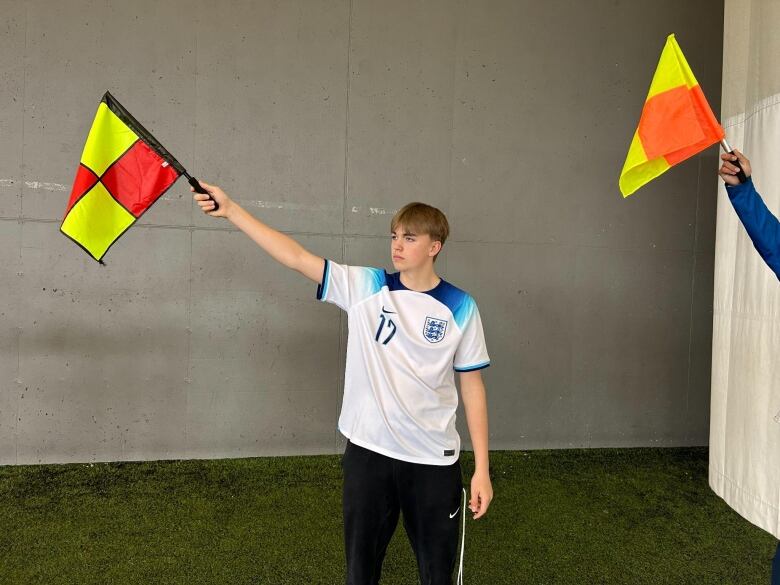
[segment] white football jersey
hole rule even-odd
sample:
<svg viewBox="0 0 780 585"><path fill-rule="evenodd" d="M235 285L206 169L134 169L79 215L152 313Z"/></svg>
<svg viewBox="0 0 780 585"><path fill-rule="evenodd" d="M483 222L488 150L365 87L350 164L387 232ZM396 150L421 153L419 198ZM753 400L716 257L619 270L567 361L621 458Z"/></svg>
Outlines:
<svg viewBox="0 0 780 585"><path fill-rule="evenodd" d="M393 458L409 462L448 466L456 461L460 450L460 440L455 424L458 399L453 372L471 371L487 367L490 363L479 313L475 302L470 295L443 280L430 291L418 292L407 289L401 282L399 273L390 274L379 268L346 266L325 259L323 279L317 290L317 299L335 304L347 312L349 330L342 409L338 424L340 432L355 444Z"/></svg>

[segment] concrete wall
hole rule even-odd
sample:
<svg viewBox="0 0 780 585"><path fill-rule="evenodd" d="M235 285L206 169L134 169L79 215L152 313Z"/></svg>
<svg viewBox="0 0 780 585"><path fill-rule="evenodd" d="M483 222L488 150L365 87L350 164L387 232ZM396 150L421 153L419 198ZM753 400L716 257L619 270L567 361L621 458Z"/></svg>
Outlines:
<svg viewBox="0 0 780 585"><path fill-rule="evenodd" d="M340 405L346 331L340 310L314 302L315 286L271 261L242 234L194 210L186 183L177 184L111 249L102 268L57 231L84 142L101 94L108 88L196 175L221 185L252 212L292 235L313 251L341 262L389 266L387 231L391 213L407 201L423 199L445 210L455 231L438 265L444 277L473 293L479 303L494 365L484 372L489 394L492 449L706 444L708 424L716 151L690 160L624 202L616 182L666 35L675 32L716 112L721 84L722 4L706 0L637 2L590 0L586 2L310 0L219 2L0 1L0 452L0 464L240 456L337 452L343 445L335 428Z"/></svg>

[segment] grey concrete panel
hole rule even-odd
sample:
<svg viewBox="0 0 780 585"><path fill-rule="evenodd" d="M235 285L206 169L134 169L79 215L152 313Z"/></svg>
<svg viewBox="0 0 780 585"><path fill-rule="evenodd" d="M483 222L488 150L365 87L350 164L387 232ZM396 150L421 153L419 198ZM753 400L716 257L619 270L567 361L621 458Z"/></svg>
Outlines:
<svg viewBox="0 0 780 585"><path fill-rule="evenodd" d="M712 253L715 247L715 241L717 206L718 187L721 180L717 174L720 163L720 151L713 148L698 157L699 169L696 242L695 249L697 254L706 255L713 257ZM711 309L712 298L708 303Z"/></svg>
<svg viewBox="0 0 780 585"><path fill-rule="evenodd" d="M685 444L694 445L707 445L709 438L710 389L711 385L712 355L714 261L717 186L720 180L715 171L719 166L719 152L711 148L706 154L699 157L699 180L697 210L697 224L694 261L695 265L691 283L693 294L691 309L691 332L690 342L688 394L686 405L687 421L685 428Z"/></svg>
<svg viewBox="0 0 780 585"><path fill-rule="evenodd" d="M577 250L576 281L577 301L573 317L572 343L577 349L573 356L572 377L575 382L574 407L578 415L581 445L590 447L652 445L666 446L684 444L689 363L692 255L686 252L659 250L582 249Z"/></svg>
<svg viewBox="0 0 780 585"><path fill-rule="evenodd" d="M350 234L385 235L390 215L408 201L422 200L447 210L450 196L450 158L452 123L452 92L457 10L453 4L444 0L423 3L407 1L389 3L377 0L353 3L350 61L347 182L345 230Z"/></svg>
<svg viewBox="0 0 780 585"><path fill-rule="evenodd" d="M16 463L17 412L23 391L19 378L19 325L22 308L22 298L20 292L22 276L19 253L21 240L21 224L15 221L0 221L0 278L3 284L3 292L0 304L0 374L0 439L0 465Z"/></svg>
<svg viewBox="0 0 780 585"><path fill-rule="evenodd" d="M699 161L689 160L658 178L628 198L623 199L619 191L599 189L599 180L592 176L582 181L583 192L588 194L588 204L580 206L576 224L579 242L583 245L602 247L677 250L692 251L694 247L697 211L697 194L699 175Z"/></svg>
<svg viewBox="0 0 780 585"><path fill-rule="evenodd" d="M28 14L27 39L27 79L25 91L24 142L25 178L22 207L24 216L60 220L65 209L84 144L101 97L107 89L178 158L186 166L192 158L194 105L193 88L194 60L192 27L181 15L187 3L175 2L94 3L83 0L61 3L32 0L26 3ZM172 200L162 202L141 220L146 223L190 224L190 201L188 196L177 203Z"/></svg>
<svg viewBox="0 0 780 585"><path fill-rule="evenodd" d="M710 388L712 365L713 294L714 258L710 252L695 255L695 268L693 282L693 295L691 325L688 392L686 404L686 423L684 428L678 430L685 440L685 445L708 445L709 439Z"/></svg>
<svg viewBox="0 0 780 585"><path fill-rule="evenodd" d="M21 208L22 168L22 153L24 141L24 119L23 114L25 87L24 52L26 29L26 12L24 3L10 0L3 0L0 4L0 12L3 16L0 22L0 217L19 217Z"/></svg>
<svg viewBox="0 0 780 585"><path fill-rule="evenodd" d="M123 246L115 246L107 266L100 266L57 231L56 223L26 222L23 227L21 244L24 306L21 316L19 380L26 396L20 403L18 442L20 462L53 462L153 458L167 458L183 452L185 381L187 373L187 302L189 283L189 230L134 227Z"/></svg>
<svg viewBox="0 0 780 585"><path fill-rule="evenodd" d="M244 454L282 454L299 447L310 451L318 444L320 450L331 450L338 406L340 370L343 359L339 353L339 309L316 301L316 283L276 262L241 232L200 230L193 233L192 300L190 323L192 341L188 396L187 449L192 456L204 456L210 448L231 448L245 438ZM298 237L300 243L315 253L341 261L341 240L322 237ZM236 420L221 418L231 414L233 408L263 416ZM301 409L301 416L284 416L276 408L291 412ZM310 409L316 407L317 421Z"/></svg>
<svg viewBox="0 0 780 585"><path fill-rule="evenodd" d="M391 240L389 235L370 237L366 236L355 236L345 237L344 242L345 251L344 256L344 262L351 265L370 266L384 269L389 273L395 272L392 262L391 247ZM389 218L387 221L388 225L387 230L389 234Z"/></svg>
<svg viewBox="0 0 780 585"><path fill-rule="evenodd" d="M583 94L598 84L599 76L581 76L574 84L572 78L573 61L579 47L597 45L592 40L599 34L588 26L566 27L566 33L551 38L549 32L581 17L582 12L588 10L588 3L552 3L547 10L535 11L526 3L503 1L488 9L477 3L466 4L459 22L459 37L454 99L451 220L459 226L460 237L472 241L498 241L560 243L571 241L573 225L577 216L579 184L571 178L586 175L584 136L592 116L582 114L595 100L585 100Z"/></svg>
<svg viewBox="0 0 780 585"><path fill-rule="evenodd" d="M232 386L216 386L210 390L200 390L189 393L187 406L188 436L187 458L248 457L253 456L316 454L333 453L333 435L336 424L333 405L334 397L333 389L318 391L289 391L283 392L265 391L259 388L247 390ZM316 369L310 368L311 373L316 375Z"/></svg>
<svg viewBox="0 0 780 585"><path fill-rule="evenodd" d="M543 446L569 446L578 436L571 423L577 418L572 405L573 386L571 370L574 348L571 340L576 296L575 281L575 256L569 247L552 245L524 245L493 243L457 243L449 244L448 281L468 291L475 299L483 322L491 366L483 371L488 400L491 445L496 449ZM465 444L469 444L465 415L461 406L458 416L458 427ZM502 266L500 273L496 273L495 266L500 262Z"/></svg>
<svg viewBox="0 0 780 585"><path fill-rule="evenodd" d="M198 3L197 56L197 124L195 140L198 173L212 183L221 185L237 200L279 229L321 233L341 233L342 223L347 90L346 86L349 4L346 0L277 2L268 0L257 2L232 2L220 4L218 11L211 2ZM196 216L195 225L208 225L209 219Z"/></svg>

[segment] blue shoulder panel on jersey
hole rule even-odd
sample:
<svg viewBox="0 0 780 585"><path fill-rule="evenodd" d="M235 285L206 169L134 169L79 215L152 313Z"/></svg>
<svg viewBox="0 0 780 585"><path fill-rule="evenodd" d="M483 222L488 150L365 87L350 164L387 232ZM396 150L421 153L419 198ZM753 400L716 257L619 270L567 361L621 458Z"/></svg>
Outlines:
<svg viewBox="0 0 780 585"><path fill-rule="evenodd" d="M324 264L322 281L319 285L318 283L316 299L321 300L326 298L327 291L328 285L328 280L330 273L330 261L326 258Z"/></svg>
<svg viewBox="0 0 780 585"><path fill-rule="evenodd" d="M472 297L463 291L456 289L461 294L457 297L460 302L459 302L453 312L454 317L456 322L461 329L465 328L466 323L470 320L476 308L476 304Z"/></svg>
<svg viewBox="0 0 780 585"><path fill-rule="evenodd" d="M449 308L452 313L459 328L463 329L466 324L474 312L476 304L472 297L467 293L442 279L438 285L429 291L425 292ZM387 274L387 284L390 291L397 290L410 290L400 281L400 273L395 273L391 274Z"/></svg>
<svg viewBox="0 0 780 585"><path fill-rule="evenodd" d="M368 279L366 285L368 289L367 291L366 298L379 292L386 284L386 273L383 269L367 267L365 268Z"/></svg>
<svg viewBox="0 0 780 585"><path fill-rule="evenodd" d="M445 281L443 281L438 286L429 292L432 296L447 306L453 314L455 320L459 328L463 329L474 312L476 305L473 299L469 294Z"/></svg>

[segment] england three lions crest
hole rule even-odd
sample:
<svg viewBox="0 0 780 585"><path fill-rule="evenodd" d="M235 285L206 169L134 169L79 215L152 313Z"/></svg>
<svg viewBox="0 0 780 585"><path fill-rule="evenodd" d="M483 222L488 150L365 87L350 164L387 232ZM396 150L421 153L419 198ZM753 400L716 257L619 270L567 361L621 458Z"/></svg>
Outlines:
<svg viewBox="0 0 780 585"><path fill-rule="evenodd" d="M423 334L426 340L432 343L438 343L444 338L448 321L431 317L426 317Z"/></svg>

